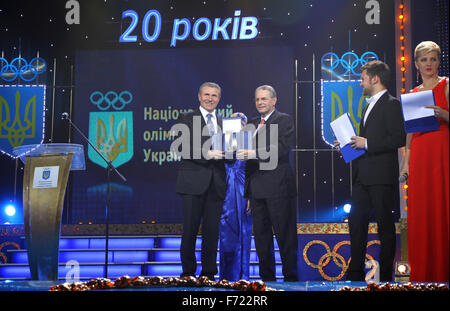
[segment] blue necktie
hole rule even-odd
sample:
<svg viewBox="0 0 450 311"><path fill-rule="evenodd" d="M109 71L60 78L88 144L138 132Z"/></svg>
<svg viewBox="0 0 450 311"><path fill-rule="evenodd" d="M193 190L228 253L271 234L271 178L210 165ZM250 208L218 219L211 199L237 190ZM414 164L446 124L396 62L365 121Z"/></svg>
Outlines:
<svg viewBox="0 0 450 311"><path fill-rule="evenodd" d="M211 137L215 134L215 130L214 125L212 121L212 119L213 115L210 113L208 114L207 115L207 119L208 117L207 124L208 130Z"/></svg>

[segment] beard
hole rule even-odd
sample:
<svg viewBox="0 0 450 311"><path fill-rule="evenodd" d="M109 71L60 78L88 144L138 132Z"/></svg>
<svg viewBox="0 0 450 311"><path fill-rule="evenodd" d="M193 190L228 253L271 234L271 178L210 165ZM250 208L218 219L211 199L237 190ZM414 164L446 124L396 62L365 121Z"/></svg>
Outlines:
<svg viewBox="0 0 450 311"><path fill-rule="evenodd" d="M363 96L367 96L371 97L372 96L372 92L371 90L367 88L363 88Z"/></svg>

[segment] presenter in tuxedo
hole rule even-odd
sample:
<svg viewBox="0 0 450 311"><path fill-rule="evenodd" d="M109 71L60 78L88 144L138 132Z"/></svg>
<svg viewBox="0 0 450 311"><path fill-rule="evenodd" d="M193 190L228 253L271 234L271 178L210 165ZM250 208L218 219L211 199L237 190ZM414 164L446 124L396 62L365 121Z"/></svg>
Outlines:
<svg viewBox="0 0 450 311"><path fill-rule="evenodd" d="M254 139L256 148L252 150L238 150L237 157L247 160L244 192L244 196L250 199L250 205L256 249L259 260L259 273L263 281L276 281L273 234L275 234L280 251L284 281L297 281L297 248L296 211L294 201L296 193L294 176L289 161L289 157L295 134L295 127L292 117L275 109L277 98L274 88L266 84L257 88L255 92L255 105L260 116L249 122L255 130Z"/></svg>
<svg viewBox="0 0 450 311"><path fill-rule="evenodd" d="M193 111L180 115L179 122L189 129L185 146L189 146L189 152L183 154L176 182L176 191L182 198L183 214L184 218L182 239L180 251L183 272L180 277L196 276L197 262L195 254L196 237L199 231L200 224L202 224L202 235L201 258L202 269L200 275L208 278L213 281L218 271L216 261L220 218L226 191L226 173L224 163L224 153L220 150L214 150L208 147L207 140L221 131L222 118L217 114L216 108L220 100L221 92L220 86L211 82L205 82L199 87L198 98L200 106Z"/></svg>
<svg viewBox="0 0 450 311"><path fill-rule="evenodd" d="M389 66L380 61L371 61L362 66L362 81L363 95L368 96L367 103L363 111L360 124L359 136L353 136L351 144L354 149L366 149L365 154L352 161L352 208L349 215L349 226L351 245L351 260L347 274L347 280L354 281L365 281L364 266L368 237L368 227L371 210L373 211L378 227L378 234L380 241L379 265L380 271L380 281L392 281L393 269L393 264L396 248L396 239L394 211L398 210L399 199L398 184L399 173L398 148L405 146L405 133L401 106L398 100L390 95L387 90L390 74ZM336 146L340 143L335 141Z"/></svg>

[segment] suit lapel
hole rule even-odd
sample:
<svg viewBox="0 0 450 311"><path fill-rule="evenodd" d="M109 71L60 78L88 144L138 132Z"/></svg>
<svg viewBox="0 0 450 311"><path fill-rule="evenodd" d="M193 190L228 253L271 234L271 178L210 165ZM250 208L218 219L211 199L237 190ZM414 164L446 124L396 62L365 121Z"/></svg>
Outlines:
<svg viewBox="0 0 450 311"><path fill-rule="evenodd" d="M265 125L269 124L275 120L278 114L277 110L274 110L272 114L270 116L265 124L267 124Z"/></svg>
<svg viewBox="0 0 450 311"><path fill-rule="evenodd" d="M277 114L277 110L274 110L270 116L264 124L265 128L266 126L266 131L268 131L270 127L270 125L275 119L276 121ZM256 123L256 128L258 129L261 120L261 116ZM257 134L258 136L258 133Z"/></svg>
<svg viewBox="0 0 450 311"><path fill-rule="evenodd" d="M209 138L209 134L208 136L204 136L204 134L203 129L207 128L207 126L200 109L197 108L194 112L192 116L193 117L192 122L192 127L195 125L194 120L195 117L200 117L201 123L200 129L201 137L201 144L203 145L205 141ZM192 131L191 135L193 135L195 133L194 128L192 128ZM206 132L208 132L207 130Z"/></svg>
<svg viewBox="0 0 450 311"><path fill-rule="evenodd" d="M363 110L362 113L361 120L361 124L364 124L364 121L365 115L369 106L366 101L366 105L365 105Z"/></svg>
<svg viewBox="0 0 450 311"><path fill-rule="evenodd" d="M193 118L195 116L199 116L201 119L201 123L202 129L206 124L206 123L200 110L198 109L196 109L193 114Z"/></svg>
<svg viewBox="0 0 450 311"><path fill-rule="evenodd" d="M278 112L275 109L270 116L264 124L262 128L258 130L259 125L261 121L261 117L254 120L254 124L256 128L256 135L253 136L254 142L254 147L255 145L257 149L259 140L257 137L258 137L261 130L265 130L266 139L266 143L267 145L269 144L270 134L270 124L276 120Z"/></svg>
<svg viewBox="0 0 450 311"><path fill-rule="evenodd" d="M366 104L362 112L362 116L361 116L359 128L360 128L359 133L359 135L363 135L365 126L364 121L365 115L369 106L366 101Z"/></svg>

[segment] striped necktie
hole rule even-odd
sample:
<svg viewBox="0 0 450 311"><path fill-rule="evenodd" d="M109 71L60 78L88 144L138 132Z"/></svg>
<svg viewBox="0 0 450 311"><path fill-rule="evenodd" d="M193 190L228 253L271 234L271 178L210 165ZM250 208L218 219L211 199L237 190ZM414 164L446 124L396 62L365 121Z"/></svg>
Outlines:
<svg viewBox="0 0 450 311"><path fill-rule="evenodd" d="M213 123L212 120L213 115L210 113L208 114L207 115L207 125L209 133L211 137L215 134L215 128Z"/></svg>

